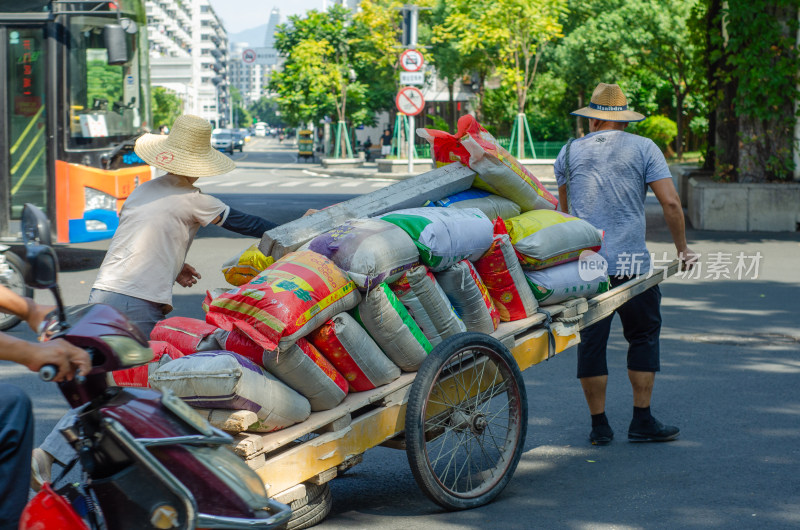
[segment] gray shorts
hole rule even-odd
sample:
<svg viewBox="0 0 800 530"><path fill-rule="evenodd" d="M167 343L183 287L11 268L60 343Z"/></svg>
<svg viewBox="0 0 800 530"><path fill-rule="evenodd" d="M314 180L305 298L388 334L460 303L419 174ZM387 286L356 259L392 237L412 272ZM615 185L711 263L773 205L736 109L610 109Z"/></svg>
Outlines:
<svg viewBox="0 0 800 530"><path fill-rule="evenodd" d="M165 318L163 310L164 304L153 302L122 294L96 289L91 289L88 303L102 303L113 307L122 313L144 333L146 337L149 337L157 322Z"/></svg>

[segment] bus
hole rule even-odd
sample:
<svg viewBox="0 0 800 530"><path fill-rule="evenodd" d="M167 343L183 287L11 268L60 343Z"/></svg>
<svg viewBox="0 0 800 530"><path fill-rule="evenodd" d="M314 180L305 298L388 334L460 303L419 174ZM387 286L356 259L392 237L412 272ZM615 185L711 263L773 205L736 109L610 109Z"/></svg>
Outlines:
<svg viewBox="0 0 800 530"><path fill-rule="evenodd" d="M5 95L0 96L0 243L19 241L21 213L24 203L33 203L47 213L59 243L79 243L110 238L117 228L122 204L135 187L153 177L150 167L133 152L134 140L151 128L150 92L145 0L0 0L0 85L6 88Z"/></svg>

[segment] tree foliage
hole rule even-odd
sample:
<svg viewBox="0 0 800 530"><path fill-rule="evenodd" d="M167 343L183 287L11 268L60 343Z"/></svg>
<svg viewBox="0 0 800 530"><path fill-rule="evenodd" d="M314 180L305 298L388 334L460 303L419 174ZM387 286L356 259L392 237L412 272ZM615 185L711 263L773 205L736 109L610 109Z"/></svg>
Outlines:
<svg viewBox="0 0 800 530"><path fill-rule="evenodd" d="M178 95L166 88L155 86L151 92L151 104L153 116L153 123L159 127L163 125L171 126L177 117L183 113L183 109L184 103Z"/></svg>
<svg viewBox="0 0 800 530"><path fill-rule="evenodd" d="M375 112L391 105L391 95L395 88L393 75L391 47L394 43L397 12L391 9L391 3L374 0L366 0L360 3L360 11L355 13L339 5L333 5L326 11L311 10L303 16L292 16L287 24L281 25L276 33L276 48L285 59L284 68L273 77L272 87L278 94L277 101L287 122L293 125L319 121L325 117L335 117L338 121L356 124L372 124Z"/></svg>

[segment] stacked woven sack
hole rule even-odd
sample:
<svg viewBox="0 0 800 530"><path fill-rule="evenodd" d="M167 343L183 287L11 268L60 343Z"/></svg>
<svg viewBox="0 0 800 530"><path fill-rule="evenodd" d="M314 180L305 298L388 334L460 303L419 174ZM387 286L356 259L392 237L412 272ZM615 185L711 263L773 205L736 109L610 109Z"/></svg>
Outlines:
<svg viewBox="0 0 800 530"><path fill-rule="evenodd" d="M434 162L438 167L457 161L472 168L478 175L470 190L428 203L428 205L455 208L477 207L495 222L494 240L490 249L475 265L485 284L503 321L518 320L532 315L540 304L555 304L577 297L589 298L609 289L606 276L594 274L591 280L581 278L578 260L582 253L599 251L602 243L602 233L585 221L555 210L557 201L526 168L516 160L470 115L459 118L457 135L435 130L418 129L416 133L429 141Z"/></svg>
<svg viewBox="0 0 800 530"><path fill-rule="evenodd" d="M437 131L418 131L431 141L436 164L461 160L479 173L473 188L447 198L437 198L420 207L395 211L371 219L353 219L310 240L298 250L275 261L252 246L224 264L222 273L235 288L208 292L203 304L207 322L169 318L154 329L152 339L163 351L158 359L135 375L113 374L121 382L130 379L161 389L170 389L196 407L252 410L259 418L249 431L268 432L305 420L311 413L337 407L350 392L368 391L396 380L402 371L415 372L432 349L448 337L466 331L493 333L501 321L519 320L536 314L538 301L555 304L562 291L540 296L544 282L531 275L560 270L586 249L599 249L601 234L585 222L555 211L556 199L470 117L463 117L456 137Z"/></svg>

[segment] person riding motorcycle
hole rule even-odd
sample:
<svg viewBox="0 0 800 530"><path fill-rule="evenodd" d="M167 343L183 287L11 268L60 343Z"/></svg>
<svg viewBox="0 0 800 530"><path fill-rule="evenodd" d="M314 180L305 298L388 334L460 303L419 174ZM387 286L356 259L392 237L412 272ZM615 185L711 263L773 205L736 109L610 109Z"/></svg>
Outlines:
<svg viewBox="0 0 800 530"><path fill-rule="evenodd" d="M0 530L16 530L22 512L28 499L28 486L30 479L30 463L33 440L33 417L31 401L21 388L0 382L0 477L4 477L0 483ZM15 362L35 371L46 365L53 365L57 367L56 381L70 380L77 375L87 375L91 367L89 356L85 351L61 339L40 343L29 342L0 332L0 359ZM44 318L54 308L38 304L31 299L23 297L0 285L0 309L14 314L27 323L35 332Z"/></svg>

